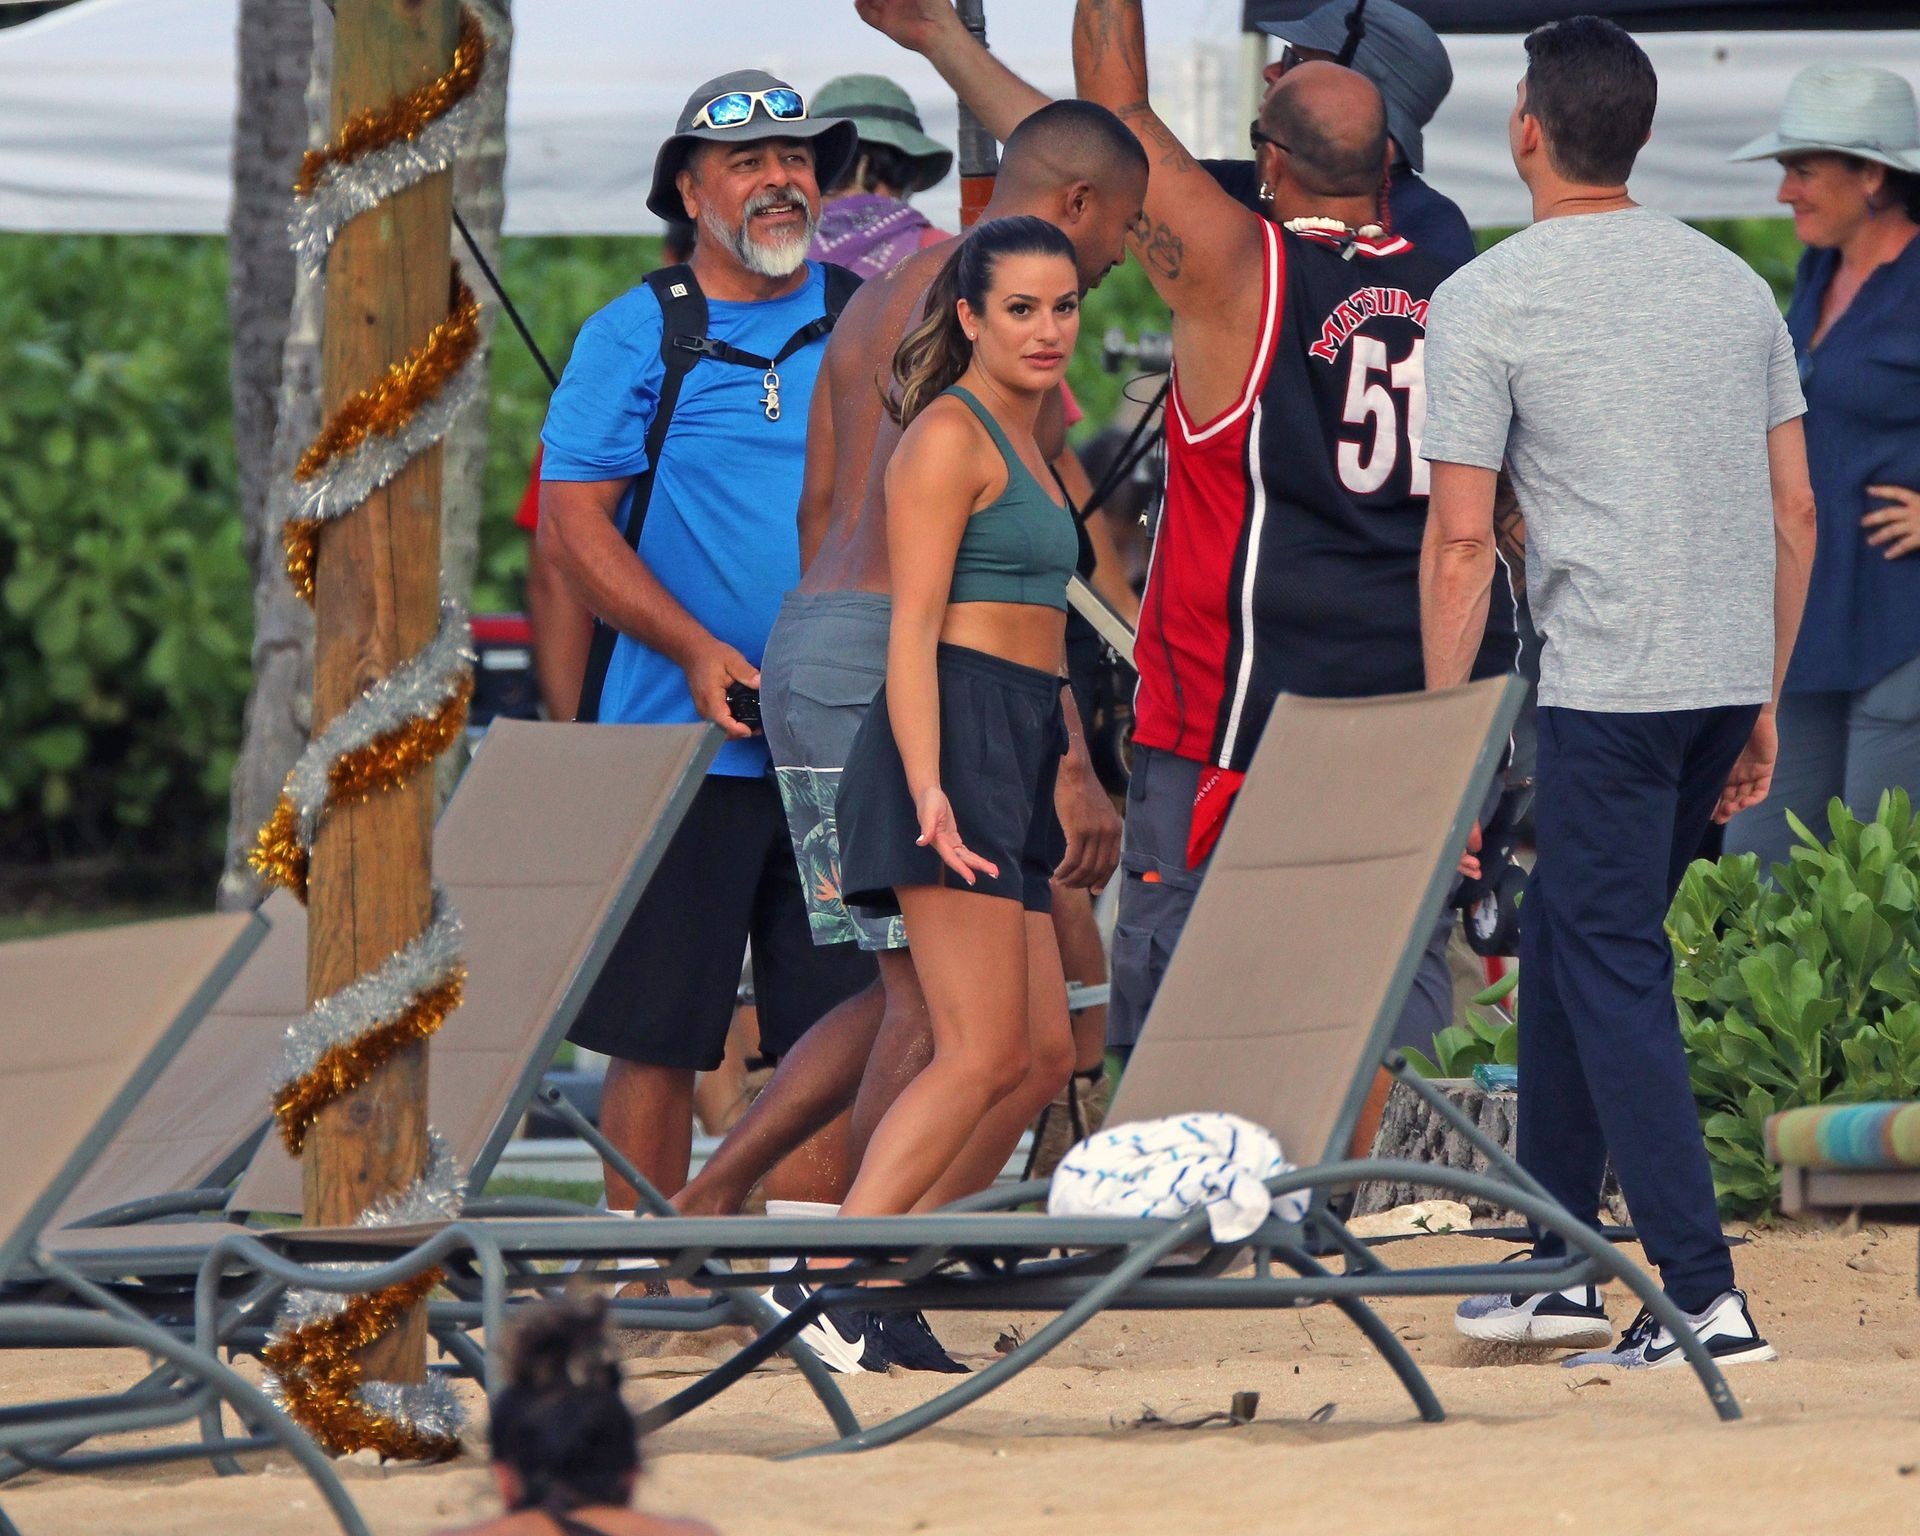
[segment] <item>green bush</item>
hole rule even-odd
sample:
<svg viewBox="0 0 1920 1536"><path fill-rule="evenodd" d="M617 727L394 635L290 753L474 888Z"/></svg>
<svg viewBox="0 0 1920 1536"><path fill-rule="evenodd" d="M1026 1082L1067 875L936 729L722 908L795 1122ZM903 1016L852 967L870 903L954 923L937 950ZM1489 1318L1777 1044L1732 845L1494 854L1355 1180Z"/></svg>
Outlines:
<svg viewBox="0 0 1920 1536"><path fill-rule="evenodd" d="M1752 854L1698 862L1687 872L1668 918L1682 1030L1722 1210L1749 1216L1770 1209L1778 1196L1778 1172L1763 1155L1763 1122L1774 1111L1810 1104L1920 1098L1920 832L1906 791L1884 794L1874 820L1858 821L1836 798L1828 811L1833 838L1824 844L1794 818L1800 844L1765 883Z"/></svg>
<svg viewBox="0 0 1920 1536"><path fill-rule="evenodd" d="M1432 1057L1410 1046L1401 1052L1417 1073L1428 1078L1462 1078L1470 1076L1477 1065L1516 1065L1518 1058L1516 1014L1498 1006L1513 992L1520 977L1516 969L1473 998L1466 1025L1451 1025L1439 1031L1433 1039L1434 1053ZM1487 1006L1495 1007L1491 1016L1478 1010Z"/></svg>
<svg viewBox="0 0 1920 1536"><path fill-rule="evenodd" d="M0 236L0 492L0 856L38 860L77 855L200 857L220 825L248 679L251 622L248 578L235 506L230 420L224 244L213 240Z"/></svg>

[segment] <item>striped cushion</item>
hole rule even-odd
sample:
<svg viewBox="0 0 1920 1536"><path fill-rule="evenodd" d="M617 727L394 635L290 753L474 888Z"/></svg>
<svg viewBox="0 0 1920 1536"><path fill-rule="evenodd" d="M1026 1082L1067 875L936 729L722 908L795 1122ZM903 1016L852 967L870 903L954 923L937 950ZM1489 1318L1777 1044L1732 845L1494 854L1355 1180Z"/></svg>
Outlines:
<svg viewBox="0 0 1920 1536"><path fill-rule="evenodd" d="M1830 1170L1882 1170L1920 1168L1920 1102L1890 1103L1827 1105L1789 1110L1770 1116L1765 1131L1767 1156L1783 1165Z"/></svg>

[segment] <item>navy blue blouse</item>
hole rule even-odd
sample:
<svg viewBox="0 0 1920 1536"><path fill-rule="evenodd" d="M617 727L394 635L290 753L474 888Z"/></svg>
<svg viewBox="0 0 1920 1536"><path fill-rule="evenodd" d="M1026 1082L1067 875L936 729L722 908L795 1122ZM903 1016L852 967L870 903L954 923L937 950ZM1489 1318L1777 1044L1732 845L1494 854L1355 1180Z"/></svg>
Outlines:
<svg viewBox="0 0 1920 1536"><path fill-rule="evenodd" d="M1870 687L1920 653L1920 551L1890 561L1868 542L1860 520L1870 509L1867 485L1893 485L1920 490L1920 237L1894 261L1876 270L1816 348L1811 343L1824 294L1838 264L1837 251L1810 249L1803 255L1787 317L1808 407L1805 424L1812 485L1818 506L1818 541L1805 614L1785 686L1790 691L1857 691Z"/></svg>

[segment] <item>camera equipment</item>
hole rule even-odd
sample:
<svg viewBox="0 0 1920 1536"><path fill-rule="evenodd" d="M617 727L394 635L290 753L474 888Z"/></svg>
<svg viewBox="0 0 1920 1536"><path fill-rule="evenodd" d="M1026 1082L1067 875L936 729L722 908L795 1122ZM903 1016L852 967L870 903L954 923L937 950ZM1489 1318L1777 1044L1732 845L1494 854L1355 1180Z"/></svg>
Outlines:
<svg viewBox="0 0 1920 1536"><path fill-rule="evenodd" d="M1478 879L1463 880L1451 900L1461 911L1464 935L1472 952L1484 957L1508 957L1518 953L1519 907L1527 883L1527 871L1514 860L1519 831L1533 800L1533 780L1521 779L1508 787L1482 831L1482 845L1478 855L1482 872Z"/></svg>
<svg viewBox="0 0 1920 1536"><path fill-rule="evenodd" d="M1160 374L1169 372L1173 361L1172 337L1169 333L1142 332L1137 339L1130 340L1123 328L1115 326L1108 329L1103 340L1102 365L1107 373L1119 373L1131 367L1149 374Z"/></svg>
<svg viewBox="0 0 1920 1536"><path fill-rule="evenodd" d="M757 730L762 727L761 701L759 691L741 682L729 683L725 696L729 711L736 721Z"/></svg>

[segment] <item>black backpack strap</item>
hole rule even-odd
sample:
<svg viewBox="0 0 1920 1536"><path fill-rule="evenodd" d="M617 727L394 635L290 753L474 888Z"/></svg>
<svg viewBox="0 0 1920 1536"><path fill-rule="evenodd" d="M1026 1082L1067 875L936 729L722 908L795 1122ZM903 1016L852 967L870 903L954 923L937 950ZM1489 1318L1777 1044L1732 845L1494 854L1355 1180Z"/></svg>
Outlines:
<svg viewBox="0 0 1920 1536"><path fill-rule="evenodd" d="M708 305L690 266L679 264L654 271L644 279L662 308L661 355L665 370L645 442L647 467L635 480L626 528L627 542L636 552L671 420L683 382L702 356L763 370L773 368L804 347L828 334L862 279L848 268L822 263L826 290L824 314L795 332L774 359L762 358L706 336ZM618 638L617 630L597 618L576 719L582 722L596 722L604 682Z"/></svg>
<svg viewBox="0 0 1920 1536"><path fill-rule="evenodd" d="M708 315L706 300L689 265L678 264L651 272L644 280L661 306L663 321L660 347L664 370L653 417L645 439L646 467L634 481L625 532L628 545L638 551L643 526L669 428L683 382L702 354L682 344L689 339L704 341ZM596 722L604 683L619 633L603 620L596 619L576 720Z"/></svg>

